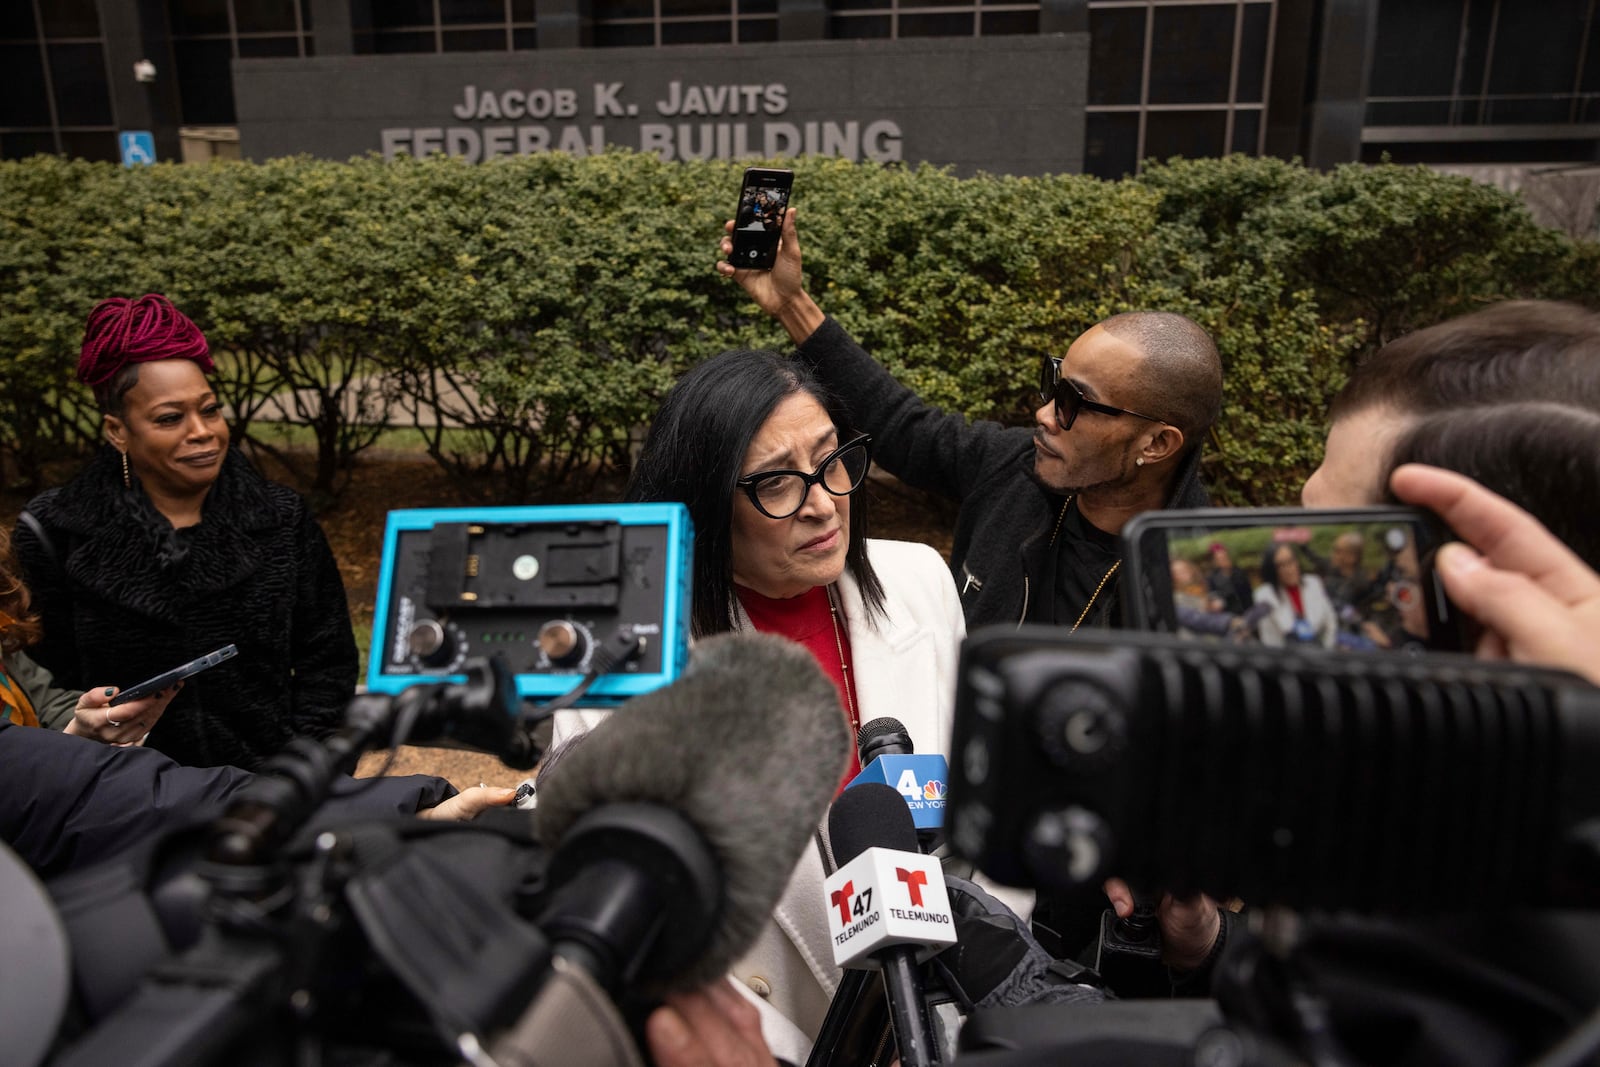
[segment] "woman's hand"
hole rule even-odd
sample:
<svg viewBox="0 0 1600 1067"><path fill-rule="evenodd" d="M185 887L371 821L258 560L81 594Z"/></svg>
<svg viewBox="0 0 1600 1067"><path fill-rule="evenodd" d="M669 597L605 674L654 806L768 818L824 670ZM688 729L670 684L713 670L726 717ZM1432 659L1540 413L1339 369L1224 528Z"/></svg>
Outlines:
<svg viewBox="0 0 1600 1067"><path fill-rule="evenodd" d="M62 732L120 747L140 745L159 719L184 683L180 681L156 694L111 707L110 700L119 692L115 686L88 690L80 697L74 710L74 718Z"/></svg>

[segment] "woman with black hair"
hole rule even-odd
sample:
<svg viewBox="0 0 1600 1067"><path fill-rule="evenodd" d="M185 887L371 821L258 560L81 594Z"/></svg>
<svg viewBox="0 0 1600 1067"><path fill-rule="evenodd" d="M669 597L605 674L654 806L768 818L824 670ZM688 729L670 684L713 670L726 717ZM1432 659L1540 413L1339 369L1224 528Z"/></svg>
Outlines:
<svg viewBox="0 0 1600 1067"><path fill-rule="evenodd" d="M922 751L944 750L948 743L956 651L965 629L953 583L943 559L928 545L867 539L866 500L860 493L870 462L870 438L852 433L842 410L802 366L769 351L729 351L689 371L668 396L650 430L625 493L628 501L681 501L688 506L695 530L692 633L697 637L743 629L780 633L807 646L836 685L852 728L883 714L902 718Z"/></svg>
<svg viewBox="0 0 1600 1067"><path fill-rule="evenodd" d="M919 752L948 752L958 650L965 628L957 592L945 561L929 545L868 539L864 485L870 461L870 439L854 433L843 410L802 365L767 351L727 351L688 371L669 394L651 427L625 493L627 501L680 501L688 507L695 529L692 630L694 637L747 629L781 634L806 646L835 685L852 730L876 717L892 716L903 722ZM839 979L828 943L821 856L813 849L803 857L787 892L751 953L733 968L742 985L800 1029L785 1042L782 1025L765 1028L776 1052L803 1061ZM841 786L860 770L855 755L842 770ZM751 700L750 715L763 713L758 696Z"/></svg>
<svg viewBox="0 0 1600 1067"><path fill-rule="evenodd" d="M1255 589L1254 602L1268 609L1257 624L1261 643L1273 647L1283 647L1290 644L1319 645L1324 648L1334 648L1339 628L1337 612L1319 577L1306 572L1292 544L1280 542L1271 545L1264 553L1261 568L1262 584Z"/></svg>

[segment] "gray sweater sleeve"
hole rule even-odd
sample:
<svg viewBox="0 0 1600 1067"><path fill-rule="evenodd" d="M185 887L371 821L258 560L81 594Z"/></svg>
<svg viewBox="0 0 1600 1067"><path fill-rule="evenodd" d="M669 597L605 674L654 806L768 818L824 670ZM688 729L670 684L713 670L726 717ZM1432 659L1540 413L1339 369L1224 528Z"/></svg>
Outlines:
<svg viewBox="0 0 1600 1067"><path fill-rule="evenodd" d="M63 730L73 719L73 714L81 692L56 686L51 672L20 651L7 656L6 671L27 694L43 727L54 730Z"/></svg>

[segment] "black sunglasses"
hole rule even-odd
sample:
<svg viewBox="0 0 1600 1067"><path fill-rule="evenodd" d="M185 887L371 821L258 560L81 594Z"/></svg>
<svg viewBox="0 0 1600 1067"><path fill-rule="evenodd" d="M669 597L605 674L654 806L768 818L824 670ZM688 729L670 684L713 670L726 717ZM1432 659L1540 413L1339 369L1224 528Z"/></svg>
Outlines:
<svg viewBox="0 0 1600 1067"><path fill-rule="evenodd" d="M762 514L774 519L788 518L800 510L813 485L820 485L833 496L848 496L861 486L870 465L871 441L870 435L861 435L841 445L823 459L812 473L783 469L758 472L739 478L735 484L746 493L752 503Z"/></svg>
<svg viewBox="0 0 1600 1067"><path fill-rule="evenodd" d="M1038 396L1044 402L1054 401L1056 418L1060 430L1066 431L1070 429L1081 410L1087 410L1111 416L1129 415L1164 424L1165 420L1129 409L1117 407L1088 400L1076 385L1060 373L1061 358L1042 356Z"/></svg>

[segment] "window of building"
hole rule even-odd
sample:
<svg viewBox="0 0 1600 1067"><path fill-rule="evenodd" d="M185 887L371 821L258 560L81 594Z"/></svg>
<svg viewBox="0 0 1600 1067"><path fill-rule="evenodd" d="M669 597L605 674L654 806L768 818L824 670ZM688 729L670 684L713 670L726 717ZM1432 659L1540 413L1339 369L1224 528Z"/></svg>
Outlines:
<svg viewBox="0 0 1600 1067"><path fill-rule="evenodd" d="M114 124L104 50L99 42L85 43L54 43L47 46L51 79L56 102L57 119L63 127L110 127Z"/></svg>
<svg viewBox="0 0 1600 1067"><path fill-rule="evenodd" d="M0 12L0 159L18 159L41 153L65 154L88 159L117 158L117 148L103 38L95 0L11 0Z"/></svg>
<svg viewBox="0 0 1600 1067"><path fill-rule="evenodd" d="M230 126L236 123L230 64L233 58L305 57L312 54L310 0L167 0L168 21L177 76L181 124L193 127Z"/></svg>
<svg viewBox="0 0 1600 1067"><path fill-rule="evenodd" d="M1600 122L1600 3L1595 0L1543 0L1535 5L1516 0L1456 0L1427 4L1395 0L1380 0L1366 119L1368 126L1556 125Z"/></svg>
<svg viewBox="0 0 1600 1067"><path fill-rule="evenodd" d="M830 5L829 36L835 39L905 39L935 37L1007 36L1038 33L1040 5L1037 0L1013 2L1006 0L833 0Z"/></svg>
<svg viewBox="0 0 1600 1067"><path fill-rule="evenodd" d="M41 0L38 7L44 35L48 39L100 37L100 25L95 0ZM17 0L19 6L26 6L30 0Z"/></svg>
<svg viewBox="0 0 1600 1067"><path fill-rule="evenodd" d="M537 48L536 0L385 0L358 10L353 30L355 52L379 54L501 51Z"/></svg>
<svg viewBox="0 0 1600 1067"><path fill-rule="evenodd" d="M1270 0L1089 0L1091 46L1085 150L1085 171L1113 179L1137 171L1143 160L1261 152L1277 2Z"/></svg>
<svg viewBox="0 0 1600 1067"><path fill-rule="evenodd" d="M594 44L599 47L640 47L716 43L752 43L778 40L777 0L593 0Z"/></svg>

